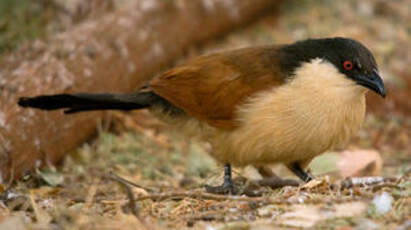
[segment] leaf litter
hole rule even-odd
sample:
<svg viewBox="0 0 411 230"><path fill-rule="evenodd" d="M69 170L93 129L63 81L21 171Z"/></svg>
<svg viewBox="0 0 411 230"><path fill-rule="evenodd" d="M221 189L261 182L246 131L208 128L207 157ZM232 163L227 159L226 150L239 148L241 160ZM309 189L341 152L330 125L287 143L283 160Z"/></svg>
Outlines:
<svg viewBox="0 0 411 230"><path fill-rule="evenodd" d="M28 229L100 229L273 229L284 228L363 229L394 228L405 229L410 226L411 212L411 147L410 134L411 126L409 101L403 99L411 97L411 74L406 67L411 59L410 28L409 2L405 0L387 2L370 0L360 1L286 1L279 17L268 16L248 28L242 29L207 47L203 51L195 50L191 55L216 50L251 45L287 42L313 36L350 36L361 40L374 51L381 68L385 74L390 94L385 102L371 95L368 99L370 113L362 130L346 147L318 158L311 166L317 178L309 183L295 187L288 186L275 189L258 186L250 188L258 190L256 197L243 196L224 196L205 193L204 184L219 184L222 178L222 168L208 156L209 146L180 136L144 111L127 113L109 112L110 127L100 129L98 137L74 151L57 168L43 169L28 175L10 187L4 187L0 200L0 228ZM246 186L255 175L243 169L235 169L234 174L238 181ZM368 159L347 172L349 165L341 166L347 158L356 161L364 158ZM284 168L275 166L275 170L280 176L291 177Z"/></svg>

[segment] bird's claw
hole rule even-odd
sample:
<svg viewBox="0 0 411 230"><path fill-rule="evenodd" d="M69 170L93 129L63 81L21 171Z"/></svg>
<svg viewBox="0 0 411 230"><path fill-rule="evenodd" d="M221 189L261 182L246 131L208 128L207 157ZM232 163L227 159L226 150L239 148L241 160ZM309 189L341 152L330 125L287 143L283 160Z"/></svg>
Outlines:
<svg viewBox="0 0 411 230"><path fill-rule="evenodd" d="M218 186L212 186L206 185L205 188L206 192L215 194L226 195L235 195L239 194L239 190L232 182L230 183L223 183L222 185Z"/></svg>

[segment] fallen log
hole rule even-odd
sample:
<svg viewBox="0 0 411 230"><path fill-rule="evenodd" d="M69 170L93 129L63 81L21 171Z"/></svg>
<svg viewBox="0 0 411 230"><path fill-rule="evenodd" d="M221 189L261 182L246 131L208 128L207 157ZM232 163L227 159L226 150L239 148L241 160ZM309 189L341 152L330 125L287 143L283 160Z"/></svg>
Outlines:
<svg viewBox="0 0 411 230"><path fill-rule="evenodd" d="M93 20L86 21L45 41L37 41L1 58L0 63L0 183L6 183L11 178L17 178L34 167L56 162L67 152L80 144L95 132L96 120L102 117L102 112L94 112L65 116L60 112L45 112L19 108L16 103L18 97L67 92L100 92L104 91L117 92L125 92L133 90L185 52L189 48L221 34L258 16L279 3L271 0L204 0L200 1L184 0L169 1L155 0L138 0L127 7Z"/></svg>

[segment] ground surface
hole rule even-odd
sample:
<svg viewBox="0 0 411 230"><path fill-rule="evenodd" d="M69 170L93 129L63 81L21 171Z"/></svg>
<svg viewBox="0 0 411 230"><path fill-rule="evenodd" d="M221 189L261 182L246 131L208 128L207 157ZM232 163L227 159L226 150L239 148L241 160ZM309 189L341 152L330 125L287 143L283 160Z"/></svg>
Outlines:
<svg viewBox="0 0 411 230"><path fill-rule="evenodd" d="M23 179L2 195L0 209L0 230L7 227L45 229L53 228L118 229L283 229L306 227L328 229L406 229L411 227L411 115L411 68L411 2L406 0L392 1L287 1L277 15L267 17L252 25L211 44L203 50L195 50L189 55L251 45L288 42L309 37L332 36L349 36L360 40L373 51L389 89L386 101L371 95L369 99L369 112L363 129L348 145L343 153L339 150L325 154L314 161L311 167L318 179L304 186L275 189L259 189L264 193L257 197L236 197L208 195L202 187L207 184L218 184L222 178L222 168L207 155L208 145L183 138L145 112L122 113L112 112L107 114L107 119L101 122L97 137L75 151L58 166L51 166ZM361 176L375 175L382 176L366 180L366 185L352 181L341 179L342 175ZM235 169L235 177L258 178L257 174L251 169ZM291 177L285 169L276 167L276 171L282 176ZM137 183L138 187L123 183L123 179Z"/></svg>

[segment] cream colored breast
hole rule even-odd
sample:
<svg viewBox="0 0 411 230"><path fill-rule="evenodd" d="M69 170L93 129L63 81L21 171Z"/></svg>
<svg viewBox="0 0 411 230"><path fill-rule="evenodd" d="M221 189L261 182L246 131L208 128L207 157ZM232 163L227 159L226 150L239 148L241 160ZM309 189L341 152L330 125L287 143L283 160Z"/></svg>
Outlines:
<svg viewBox="0 0 411 230"><path fill-rule="evenodd" d="M238 116L242 126L233 133L222 133L214 138L214 145L217 149L218 158L222 161L230 162L239 165L302 161L312 158L335 146L346 142L361 126L365 113L365 90L343 75L330 63L317 59L297 69L295 79L283 86L256 95L239 109Z"/></svg>

